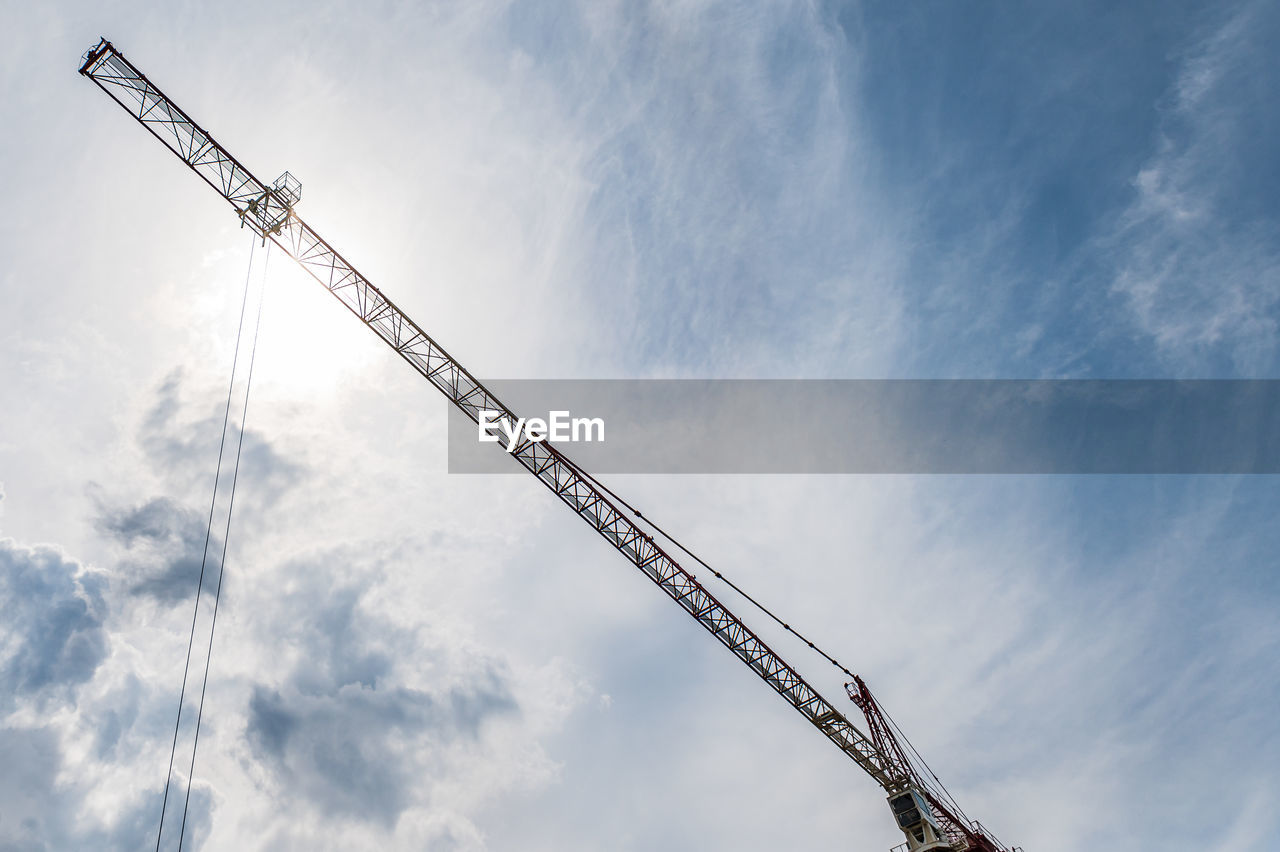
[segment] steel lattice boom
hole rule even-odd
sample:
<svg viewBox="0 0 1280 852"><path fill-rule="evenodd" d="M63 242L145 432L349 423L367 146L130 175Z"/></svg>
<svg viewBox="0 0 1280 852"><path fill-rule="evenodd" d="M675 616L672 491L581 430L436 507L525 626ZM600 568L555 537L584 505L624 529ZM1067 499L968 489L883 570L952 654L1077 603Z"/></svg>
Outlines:
<svg viewBox="0 0 1280 852"><path fill-rule="evenodd" d="M87 53L79 72L91 79L231 204L243 223L284 250L470 419L477 422L482 411L498 412L512 427L518 418L498 399L292 210L297 199L296 182L287 174L270 186L259 180L153 84L105 38ZM517 444L511 455L887 791L900 794L913 780L903 775L898 759L863 733L670 556L587 475L549 442L533 442L526 437ZM953 847L912 845L912 849Z"/></svg>

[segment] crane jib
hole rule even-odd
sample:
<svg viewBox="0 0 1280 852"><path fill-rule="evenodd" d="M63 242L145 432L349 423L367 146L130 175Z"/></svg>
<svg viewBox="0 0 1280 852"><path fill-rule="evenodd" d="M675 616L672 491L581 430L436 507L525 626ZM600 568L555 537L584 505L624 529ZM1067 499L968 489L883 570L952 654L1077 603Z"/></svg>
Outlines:
<svg viewBox="0 0 1280 852"><path fill-rule="evenodd" d="M267 185L258 179L152 83L105 38L86 53L79 72L92 80L236 209L241 220L265 240L271 239L475 423L483 412L500 412L499 422L515 423L518 417L310 227L291 209L299 195L288 181ZM509 453L562 501L893 796L901 796L913 781L904 777L900 762L854 725L650 537L594 480L549 442L523 440ZM986 835L961 818L970 849L1000 848L981 845ZM929 795L929 803L950 829L953 815Z"/></svg>
<svg viewBox="0 0 1280 852"><path fill-rule="evenodd" d="M81 70L200 176L242 215L254 201L265 208L265 219L280 223L274 230L262 227L260 217L243 217L243 221L277 244L473 421L478 421L481 411L499 411L514 424L515 415L300 218L267 185L254 176L105 40L88 54ZM892 784L888 761L855 726L657 544L550 443L524 441L510 454L831 740L884 787Z"/></svg>

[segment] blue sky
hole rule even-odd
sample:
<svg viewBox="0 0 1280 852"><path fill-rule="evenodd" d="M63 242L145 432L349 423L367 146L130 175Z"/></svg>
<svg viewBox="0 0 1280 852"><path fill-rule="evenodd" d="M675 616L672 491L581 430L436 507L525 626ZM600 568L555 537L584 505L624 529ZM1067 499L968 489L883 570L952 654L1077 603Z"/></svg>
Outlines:
<svg viewBox="0 0 1280 852"><path fill-rule="evenodd" d="M0 484L0 849L135 848L152 842L191 604L190 572L197 559L249 242L223 203L75 71L77 57L103 33L261 177L288 169L303 179L302 215L478 375L508 378L1279 378L1280 264L1276 186L1280 14L1273 4L915 4L308 3L157 5L75 2L0 6L9 42L0 64L0 190ZM887 848L898 841L878 789L531 481L446 475L444 402L311 284L275 257L193 802L193 839L199 848L666 849ZM863 674L970 813L1027 850L1271 850L1277 831L1277 542L1275 477L638 477L609 482ZM762 624L761 631L831 698L840 680Z"/></svg>

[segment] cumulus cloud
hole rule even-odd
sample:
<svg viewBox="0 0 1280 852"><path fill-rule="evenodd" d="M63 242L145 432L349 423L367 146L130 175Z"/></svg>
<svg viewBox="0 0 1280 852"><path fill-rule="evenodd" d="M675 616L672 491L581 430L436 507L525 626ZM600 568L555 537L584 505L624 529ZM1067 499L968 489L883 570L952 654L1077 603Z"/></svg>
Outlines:
<svg viewBox="0 0 1280 852"><path fill-rule="evenodd" d="M155 820L160 808L160 792L153 789L101 822L86 815L85 804L90 791L84 779L61 777L67 767L61 739L54 729L47 727L0 727L0 758L7 770L0 773L0 848L8 852L57 852L70 849L119 850L139 850L155 846ZM188 841L183 848L200 849L208 833L211 805L208 789L194 789L188 816Z"/></svg>
<svg viewBox="0 0 1280 852"><path fill-rule="evenodd" d="M164 779L155 772L166 756L179 694L173 664L180 666L191 609L172 606L193 601L206 541L208 515L167 492L137 501L91 483L94 528L114 556L105 568L91 568L52 546L27 546L0 539L0 604L7 615L0 627L0 714L5 717L2 748L17 769L0 780L22 789L5 802L33 801L20 822L0 818L0 847L25 849L64 848L137 849L155 843ZM162 381L135 436L161 488L180 492L188 485L211 486L210 455L200 443L207 436L215 446L221 417L191 417L189 411L200 406L182 398L205 396L185 387L180 371ZM284 457L265 436L246 433L244 467L255 468L257 489L242 492L240 511L251 510L288 492L304 468ZM200 848L208 838L216 790L197 772L186 817L186 848ZM221 540L210 537L205 581L218 575ZM181 741L190 746L193 690L188 690ZM228 478L224 470L219 507L225 513ZM199 626L207 632L211 608L205 605ZM179 794L171 791L168 819L173 819ZM176 790L185 792L185 772L178 772ZM161 604L163 612L138 605L142 600ZM74 712L51 715L46 711L55 705ZM197 631L197 650L207 634ZM177 767L187 764L179 750Z"/></svg>
<svg viewBox="0 0 1280 852"><path fill-rule="evenodd" d="M538 744L539 732L553 731L587 694L578 680L551 666L532 676L442 627L429 609L401 612L379 592L387 563L404 559L401 548L375 539L336 549L309 547L307 514L262 511L292 499L307 469L277 448L279 441L250 433L268 489L248 488L242 477L237 513L248 512L232 571L233 601L224 600L187 821L187 848L199 848L211 840L215 807L239 814L219 823L223 842L257 832L276 848L330 843L339 835L350 848L386 841L477 848L483 845L473 812L499 790L546 782L555 771ZM204 395L175 372L153 390L136 437L149 478L89 489L94 530L106 547L104 568L91 568L53 547L28 547L5 539L0 548L0 601L9 617L0 626L0 667L7 718L0 745L15 769L0 776L27 815L19 823L0 818L0 847L136 849L154 844L166 765L207 515L178 494L209 487L211 458L191 435L219 425L197 415ZM203 606L184 710L162 848L175 842L185 788L209 607ZM463 545L434 535L433 551L442 556ZM221 543L214 536L206 580L216 572ZM276 551L260 553L259 543L283 530ZM56 700L67 711L50 718L39 711Z"/></svg>
<svg viewBox="0 0 1280 852"><path fill-rule="evenodd" d="M168 477L192 487L203 485L211 473L210 464L217 455L223 420L225 398L205 387L192 387L183 370L179 367L169 373L160 384L138 431L138 441L153 466ZM301 480L307 469L301 462L288 456L261 432L249 427L244 433L241 460L242 479L253 480L253 489L246 489L257 505L269 505ZM236 447L241 440L239 428L233 417L227 428L221 486L229 484Z"/></svg>
<svg viewBox="0 0 1280 852"><path fill-rule="evenodd" d="M105 627L104 576L86 569L53 547L24 547L6 538L0 541L0 609L6 614L0 630L0 710L8 712L19 699L72 701L76 688L90 680L110 649Z"/></svg>
<svg viewBox="0 0 1280 852"><path fill-rule="evenodd" d="M400 627L368 611L361 592L354 585L327 590L323 582L333 577L333 571L310 559L307 573L320 580L289 596L277 612L297 614L271 628L290 637L289 643L303 651L294 666L278 683L254 683L248 702L246 735L255 757L270 768L275 785L302 794L320 813L393 828L402 811L426 796L425 772L439 781L449 749L477 742L487 721L519 711L507 678L492 661L469 659L466 667L458 665L458 649L426 643L412 629ZM396 665L398 655L440 660L436 673L442 680L411 685L414 669Z"/></svg>
<svg viewBox="0 0 1280 852"><path fill-rule="evenodd" d="M116 643L111 631L111 592L107 577L50 546L30 547L0 539L0 608L6 613L0 628L0 784L0 848L17 850L138 849L154 841L155 819L159 812L159 791L152 782L125 789L115 808L104 813L89 806L103 792L98 785L102 765L128 765L132 757L119 748L127 737L134 744L141 701L154 695L131 676L118 685L98 688L116 679L108 659ZM190 816L193 832L207 829L212 804L208 792L194 791ZM73 712L50 713L55 707Z"/></svg>
<svg viewBox="0 0 1280 852"><path fill-rule="evenodd" d="M413 776L430 764L423 764L427 738L446 743L461 735L474 738L487 717L513 711L515 706L503 683L496 682L453 689L438 697L424 691L399 687L369 688L350 683L320 694L307 693L290 684L284 691L256 686L249 704L247 735L260 757L270 765L278 782L300 792L325 813L373 821L389 829L414 798L418 784Z"/></svg>
<svg viewBox="0 0 1280 852"><path fill-rule="evenodd" d="M134 506L102 506L98 522L99 529L127 549L127 554L117 566L132 594L150 597L168 605L194 596L206 545L207 521L198 511L181 505L170 497L158 496ZM208 572L217 573L219 542L211 539L207 544L212 555L205 566Z"/></svg>

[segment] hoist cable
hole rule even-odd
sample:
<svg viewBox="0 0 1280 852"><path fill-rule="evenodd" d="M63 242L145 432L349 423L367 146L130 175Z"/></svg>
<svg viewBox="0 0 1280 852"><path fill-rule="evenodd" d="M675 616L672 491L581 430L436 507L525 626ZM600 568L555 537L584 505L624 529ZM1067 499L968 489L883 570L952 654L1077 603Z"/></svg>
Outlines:
<svg viewBox="0 0 1280 852"><path fill-rule="evenodd" d="M731 580L712 567L697 555L588 472L562 454L562 459L581 476L644 522L644 524L709 571L753 606L792 634L846 675L852 678L854 674L835 658L779 617ZM918 776L928 775L938 785L934 791L938 798L949 803L956 813L967 823L969 819L944 785L895 720L880 705L880 711L906 744L925 772L916 769Z"/></svg>
<svg viewBox="0 0 1280 852"><path fill-rule="evenodd" d="M155 849L159 852L176 750L176 746L185 698L185 693L194 641L194 635L201 599L216 502L227 429L246 309L249 295L255 241L250 241L249 265L247 269L230 379L225 406L214 481L213 493L211 499L193 614L171 749L162 802L162 808Z"/></svg>
<svg viewBox="0 0 1280 852"><path fill-rule="evenodd" d="M648 527L707 570L765 615L781 626L850 678L856 677L849 669L758 601L734 582L712 567L653 521L601 482L594 476L561 453L559 457L578 474L636 516ZM938 798L949 803L959 817L967 823L969 819L942 782L900 727L881 706L880 711L902 739L925 771L916 770L918 776L928 775L938 785L934 791Z"/></svg>
<svg viewBox="0 0 1280 852"><path fill-rule="evenodd" d="M885 709L881 706L880 711L892 727L906 744L920 765L914 769L920 777L926 772L937 785L937 789L931 789L935 796L941 800L947 802L966 827L971 828L970 819L959 805L946 787L912 743L907 735ZM921 777L921 781L927 785L927 780Z"/></svg>
<svg viewBox="0 0 1280 852"><path fill-rule="evenodd" d="M849 669L758 601L735 583L711 566L625 500L602 483L598 479L562 454L559 454L561 459L571 467L577 474L608 495L615 501L630 511L647 526L711 573L753 606L797 638L850 678L856 676Z"/></svg>
<svg viewBox="0 0 1280 852"><path fill-rule="evenodd" d="M236 493L241 456L247 423L247 411L249 403L261 319L271 250L270 245L264 262L262 285L259 297L249 359L245 389L225 526L214 596L212 616L193 742L178 848L178 852L182 850L202 719L223 579L225 575L226 557Z"/></svg>

